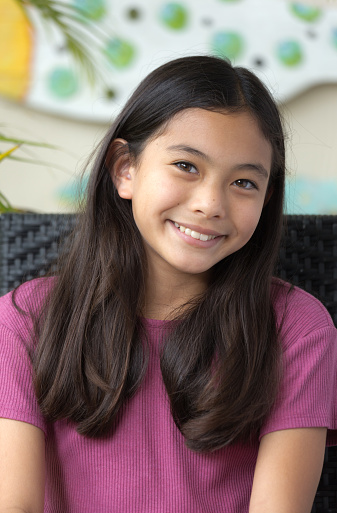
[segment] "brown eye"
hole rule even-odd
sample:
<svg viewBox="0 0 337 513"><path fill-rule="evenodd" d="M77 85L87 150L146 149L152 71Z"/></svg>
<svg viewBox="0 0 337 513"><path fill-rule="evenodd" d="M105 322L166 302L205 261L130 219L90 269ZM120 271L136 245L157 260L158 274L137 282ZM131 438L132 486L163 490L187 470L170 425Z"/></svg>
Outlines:
<svg viewBox="0 0 337 513"><path fill-rule="evenodd" d="M253 189L257 189L257 187L255 183L249 180L243 179L239 179L234 182L234 183L236 186L242 189L250 190Z"/></svg>
<svg viewBox="0 0 337 513"><path fill-rule="evenodd" d="M175 163L175 165L181 170L188 173L195 174L197 173L197 171L194 165L188 162L182 161Z"/></svg>

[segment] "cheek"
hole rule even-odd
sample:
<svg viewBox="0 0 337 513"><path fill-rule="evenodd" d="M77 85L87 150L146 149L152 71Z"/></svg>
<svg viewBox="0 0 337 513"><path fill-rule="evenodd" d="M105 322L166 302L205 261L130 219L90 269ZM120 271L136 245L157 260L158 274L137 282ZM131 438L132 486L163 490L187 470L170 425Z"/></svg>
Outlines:
<svg viewBox="0 0 337 513"><path fill-rule="evenodd" d="M152 200L154 203L157 211L164 211L168 209L172 208L178 205L183 202L184 196L186 199L186 195L184 192L184 188L176 184L171 180L167 179L165 180L161 180L157 183L153 185L153 193Z"/></svg>

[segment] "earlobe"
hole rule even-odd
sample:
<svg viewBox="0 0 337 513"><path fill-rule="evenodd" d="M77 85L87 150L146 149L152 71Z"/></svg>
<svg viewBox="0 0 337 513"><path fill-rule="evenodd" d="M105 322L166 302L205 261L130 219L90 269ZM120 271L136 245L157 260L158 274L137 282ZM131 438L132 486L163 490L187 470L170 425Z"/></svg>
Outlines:
<svg viewBox="0 0 337 513"><path fill-rule="evenodd" d="M113 156L112 163L110 170L110 175L120 197L124 199L132 199L132 187L133 183L132 178L132 169L130 155L128 148L128 144L126 140L119 138L114 140L110 148L110 151Z"/></svg>

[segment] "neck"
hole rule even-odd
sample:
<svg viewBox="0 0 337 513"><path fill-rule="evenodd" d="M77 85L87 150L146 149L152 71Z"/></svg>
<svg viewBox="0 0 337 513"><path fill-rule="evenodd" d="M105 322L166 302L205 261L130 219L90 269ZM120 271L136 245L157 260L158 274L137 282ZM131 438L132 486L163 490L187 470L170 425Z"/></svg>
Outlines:
<svg viewBox="0 0 337 513"><path fill-rule="evenodd" d="M178 272L174 275L150 269L148 273L146 288L145 305L143 314L146 318L162 320L165 319L172 319L177 313L181 313L181 309L194 298L202 293L206 289L208 275L204 274L197 275L183 274Z"/></svg>

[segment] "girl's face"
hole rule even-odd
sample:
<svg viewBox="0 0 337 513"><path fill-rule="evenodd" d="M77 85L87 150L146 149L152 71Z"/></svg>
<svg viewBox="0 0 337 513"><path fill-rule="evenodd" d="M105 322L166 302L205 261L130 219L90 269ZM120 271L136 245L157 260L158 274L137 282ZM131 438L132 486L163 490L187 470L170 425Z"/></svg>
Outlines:
<svg viewBox="0 0 337 513"><path fill-rule="evenodd" d="M265 201L272 160L272 148L261 132L255 119L247 112L232 114L213 112L201 109L186 109L175 116L159 136L147 143L137 164L127 163L117 173L116 186L121 197L132 200L133 216L144 241L150 268L168 277L176 273L202 276L219 261L243 247L251 237L258 223Z"/></svg>

